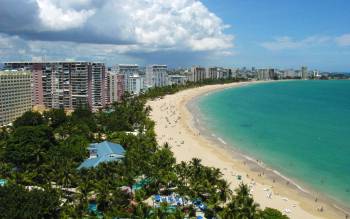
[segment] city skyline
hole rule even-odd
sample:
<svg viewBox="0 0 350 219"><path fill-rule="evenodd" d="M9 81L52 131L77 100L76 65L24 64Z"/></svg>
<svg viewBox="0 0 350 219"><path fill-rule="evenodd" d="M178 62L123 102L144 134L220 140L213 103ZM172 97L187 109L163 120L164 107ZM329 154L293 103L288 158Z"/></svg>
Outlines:
<svg viewBox="0 0 350 219"><path fill-rule="evenodd" d="M254 1L223 0L218 3L210 0L140 1L118 1L105 0L101 1L85 0L76 1L38 0L28 1L20 0L14 1L6 0L1 3L0 16L0 62L28 60L77 60L105 62L109 67L119 63L136 63L143 65L162 63L172 67L189 66L193 65L235 67L255 67L298 68L305 64L311 69L318 69L322 71L330 71L349 72L350 68L348 61L350 57L350 28L346 23L350 18L347 12L350 7L350 3L344 0L315 2L293 1L288 3L271 0L262 2Z"/></svg>

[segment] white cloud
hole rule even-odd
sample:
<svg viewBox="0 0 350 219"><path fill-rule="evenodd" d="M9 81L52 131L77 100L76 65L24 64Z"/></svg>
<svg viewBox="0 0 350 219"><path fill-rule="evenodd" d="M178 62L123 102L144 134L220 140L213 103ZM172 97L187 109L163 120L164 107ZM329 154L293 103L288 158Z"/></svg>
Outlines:
<svg viewBox="0 0 350 219"><path fill-rule="evenodd" d="M224 24L220 18L211 12L199 0L107 0L101 1L97 6L91 3L99 1L87 0L77 0L73 1L63 0L36 0L40 10L39 16L45 28L54 31L68 30L75 28L80 28L94 33L95 35L104 36L116 41L129 42L143 46L147 48L152 46L154 50L170 49L185 50L189 49L195 51L222 50L233 48L233 36L224 33L224 30L230 26Z"/></svg>
<svg viewBox="0 0 350 219"><path fill-rule="evenodd" d="M231 41L232 39L232 37L227 36L229 37L219 38L210 37L199 39L191 39L189 42L191 48L195 51L202 51L220 49L224 49L232 47L232 45L227 45L227 41Z"/></svg>
<svg viewBox="0 0 350 219"><path fill-rule="evenodd" d="M39 8L39 17L42 24L47 30L60 31L79 27L86 23L87 19L93 15L95 12L93 9L87 10L84 9L79 11L72 9L64 9L57 6L53 1L47 0L36 0Z"/></svg>
<svg viewBox="0 0 350 219"><path fill-rule="evenodd" d="M344 34L340 36L335 38L336 42L339 46L350 46L350 34Z"/></svg>
<svg viewBox="0 0 350 219"><path fill-rule="evenodd" d="M290 37L286 36L282 37L275 38L275 40L273 41L265 42L261 43L261 46L269 50L273 50L275 51L279 50L292 49L296 49L308 47L318 45L320 45L331 41L331 38L326 36L313 36L305 38L301 40L296 40Z"/></svg>
<svg viewBox="0 0 350 219"><path fill-rule="evenodd" d="M12 22L10 18L0 21L0 28L4 29L0 35L3 41L12 35L18 39L13 41L16 50L3 52L8 57L16 56L21 57L41 56L52 57L93 57L108 58L120 55L148 59L158 59L163 57L158 54L178 54L182 53L199 60L198 57L227 56L235 54L233 50L234 44L234 35L226 33L226 29L230 27L223 20L213 13L199 0L30 0L31 4L25 5L32 10L31 17L22 18L28 20L25 31L19 28L13 30L19 25L6 25ZM15 4L9 3L0 9L0 13L8 6L7 10L17 10ZM11 31L1 28L11 26ZM149 57L144 57L144 53L149 53ZM8 47L9 43L2 43ZM21 51L16 54L12 51ZM22 20L16 23L23 23Z"/></svg>

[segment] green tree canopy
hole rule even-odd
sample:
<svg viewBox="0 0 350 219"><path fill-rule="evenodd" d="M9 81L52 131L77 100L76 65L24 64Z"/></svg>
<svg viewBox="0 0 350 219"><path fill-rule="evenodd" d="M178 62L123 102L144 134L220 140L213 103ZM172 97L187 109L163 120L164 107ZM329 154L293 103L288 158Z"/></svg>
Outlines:
<svg viewBox="0 0 350 219"><path fill-rule="evenodd" d="M30 111L26 111L22 116L18 118L13 122L13 126L16 128L20 127L21 126L35 126L44 124L44 120L41 114L37 112Z"/></svg>
<svg viewBox="0 0 350 219"><path fill-rule="evenodd" d="M51 131L51 129L44 125L38 126L26 126L17 128L12 134L9 139L6 143L4 155L4 160L14 165L21 170L34 170L31 168L35 168L39 166L47 159L46 154L49 149L55 144L55 140Z"/></svg>
<svg viewBox="0 0 350 219"><path fill-rule="evenodd" d="M68 118L64 110L62 109L52 109L48 111L45 111L43 114L44 117L48 122L51 127L55 129L64 123L68 120Z"/></svg>
<svg viewBox="0 0 350 219"><path fill-rule="evenodd" d="M287 219L290 218L286 215L283 215L281 212L276 209L270 208L265 208L263 212L262 213L262 218L265 219Z"/></svg>
<svg viewBox="0 0 350 219"><path fill-rule="evenodd" d="M26 190L24 187L17 185L7 185L9 186L0 187L0 218L23 219L46 218L59 218L59 205L60 207L59 197L56 191L52 190L42 191L44 190L34 189L30 191Z"/></svg>

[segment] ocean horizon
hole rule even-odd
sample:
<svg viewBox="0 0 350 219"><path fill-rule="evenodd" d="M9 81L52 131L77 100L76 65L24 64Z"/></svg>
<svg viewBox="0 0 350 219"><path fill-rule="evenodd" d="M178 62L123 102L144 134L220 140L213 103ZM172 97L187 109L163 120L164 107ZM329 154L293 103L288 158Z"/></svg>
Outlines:
<svg viewBox="0 0 350 219"><path fill-rule="evenodd" d="M286 81L274 83L257 83L210 93L197 98L195 104L199 112L201 122L221 143L226 144L246 155L262 161L268 167L298 183L317 192L316 196L320 194L337 201L343 206L350 208L350 145L349 141L350 125L350 81Z"/></svg>

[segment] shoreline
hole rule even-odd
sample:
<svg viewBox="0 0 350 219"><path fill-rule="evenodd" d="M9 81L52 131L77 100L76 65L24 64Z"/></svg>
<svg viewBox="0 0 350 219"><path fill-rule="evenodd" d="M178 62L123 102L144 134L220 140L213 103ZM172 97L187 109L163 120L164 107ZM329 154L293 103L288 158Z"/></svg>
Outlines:
<svg viewBox="0 0 350 219"><path fill-rule="evenodd" d="M157 140L159 144L169 143L175 156L178 161L189 161L193 156L201 159L204 165L212 166L220 169L223 174L225 179L231 184L231 189L236 188L240 182L244 182L252 187L252 193L256 202L260 204L261 208L270 207L275 208L292 218L345 218L345 212L338 209L329 202L321 197L315 203L314 196L297 183L277 171L267 167L264 163L242 153L219 137L201 125L200 114L194 107L194 103L198 97L214 92L230 88L258 83L267 83L265 82L242 82L220 85L210 85L181 91L175 94L166 96L160 99L147 102L152 108L151 117L156 123L155 129L157 134ZM237 180L237 175L241 175L242 180ZM316 210L322 206L323 212Z"/></svg>
<svg viewBox="0 0 350 219"><path fill-rule="evenodd" d="M265 180L263 180L264 183L269 184L273 183L273 178L277 181L274 183L289 182L285 185L279 185L287 187L292 190L298 190L295 192L301 192L300 195L304 196L311 201L317 197L319 203L325 203L325 205L328 205L335 209L344 215L349 214L349 208L341 204L334 198L329 197L325 194L319 192L314 189L310 186L284 175L278 170L272 168L263 162L263 160L254 159L254 155L249 155L246 153L241 151L234 145L238 144L227 143L220 137L207 127L202 121L203 115L197 107L196 102L198 98L202 97L202 95L195 97L186 104L187 110L192 114L194 127L200 132L202 137L207 139L208 141L213 142L218 146L230 153L233 159L239 160L246 163L247 168L249 168L248 172L253 172L258 174L264 172Z"/></svg>

